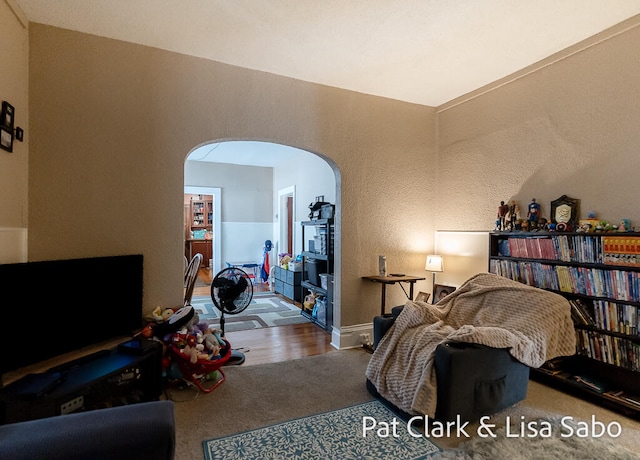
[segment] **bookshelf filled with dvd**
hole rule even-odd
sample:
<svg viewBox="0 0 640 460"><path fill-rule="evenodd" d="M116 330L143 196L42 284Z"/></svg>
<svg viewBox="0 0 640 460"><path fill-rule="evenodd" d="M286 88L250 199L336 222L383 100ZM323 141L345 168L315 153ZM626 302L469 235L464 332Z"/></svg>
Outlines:
<svg viewBox="0 0 640 460"><path fill-rule="evenodd" d="M495 232L490 234L489 251L489 271L519 282L555 292L567 298L571 306L577 345L575 355L551 360L538 369L531 369L531 378L640 420L640 233Z"/></svg>

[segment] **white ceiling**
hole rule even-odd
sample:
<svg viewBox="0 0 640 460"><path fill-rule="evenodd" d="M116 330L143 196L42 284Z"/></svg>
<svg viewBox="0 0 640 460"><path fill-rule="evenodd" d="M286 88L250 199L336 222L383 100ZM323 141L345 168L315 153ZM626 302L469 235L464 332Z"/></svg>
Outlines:
<svg viewBox="0 0 640 460"><path fill-rule="evenodd" d="M283 145L266 142L250 141L227 141L223 142L210 144L196 148L191 153L187 159L191 161L201 161L223 163L269 167L273 167L282 162L290 160L294 157L301 154L309 154L304 151L299 149Z"/></svg>
<svg viewBox="0 0 640 460"><path fill-rule="evenodd" d="M639 13L640 0L271 0L11 0L20 7L30 21L145 45L302 80L423 105L438 106L524 68Z"/></svg>

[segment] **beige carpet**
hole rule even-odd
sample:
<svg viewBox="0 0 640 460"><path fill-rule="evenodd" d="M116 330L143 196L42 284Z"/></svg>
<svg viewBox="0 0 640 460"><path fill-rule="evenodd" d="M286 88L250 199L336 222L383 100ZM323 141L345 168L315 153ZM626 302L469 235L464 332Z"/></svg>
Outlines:
<svg viewBox="0 0 640 460"><path fill-rule="evenodd" d="M640 422L590 403L536 382L529 381L527 396L525 400L491 417L491 423L495 423L498 428L504 426L507 416L512 422L522 420L531 421L541 417L546 417L555 415L573 417L573 421L591 421L591 417L595 416L597 421L607 424L614 421L621 424L623 431L622 435L613 441L640 453ZM436 443L444 448L457 446L467 439L443 439ZM478 424L471 424L468 431L475 434ZM589 457L578 457L584 459Z"/></svg>
<svg viewBox="0 0 640 460"><path fill-rule="evenodd" d="M202 441L265 426L299 417L315 414L372 400L365 387L365 370L371 355L361 349L333 351L326 354L280 363L246 366L233 366L223 368L228 379L212 393L203 394L191 389L172 392L170 396L176 403L177 444L176 460L204 459ZM508 415L512 421L524 417L526 421L553 414L573 416L575 420L590 420L592 415L605 424L615 420L623 426L623 435L615 441L640 452L640 423L615 413L534 382L530 382L527 399L515 406L492 416L492 423L503 424ZM454 438L433 440L440 447L455 447L467 439ZM475 433L475 427L471 426L468 433Z"/></svg>
<svg viewBox="0 0 640 460"><path fill-rule="evenodd" d="M363 373L371 355L360 349L339 351L280 363L246 366L225 366L226 381L208 395L187 390L172 394L176 405L177 443L176 460L204 459L202 441L265 426L299 417L315 414L373 400L365 388Z"/></svg>

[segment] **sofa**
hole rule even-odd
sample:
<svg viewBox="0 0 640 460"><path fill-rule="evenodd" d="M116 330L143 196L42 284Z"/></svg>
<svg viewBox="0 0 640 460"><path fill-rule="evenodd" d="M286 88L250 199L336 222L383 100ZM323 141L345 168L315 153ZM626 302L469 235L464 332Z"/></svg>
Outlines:
<svg viewBox="0 0 640 460"><path fill-rule="evenodd" d="M174 402L165 400L160 400L107 408L8 424L0 426L0 460L42 459L57 460L103 459L134 460L146 459L161 460L173 460L175 451L175 433Z"/></svg>
<svg viewBox="0 0 640 460"><path fill-rule="evenodd" d="M507 349L499 349L473 343L447 341L435 347L434 362L437 384L437 401L435 418L440 421L456 421L458 416L461 421L477 420L482 416L492 414L511 406L524 399L528 388L529 367L514 359ZM391 314L374 317L374 350L393 324L404 306L393 307ZM368 391L406 419L414 415L399 408L382 396L368 378L366 384Z"/></svg>

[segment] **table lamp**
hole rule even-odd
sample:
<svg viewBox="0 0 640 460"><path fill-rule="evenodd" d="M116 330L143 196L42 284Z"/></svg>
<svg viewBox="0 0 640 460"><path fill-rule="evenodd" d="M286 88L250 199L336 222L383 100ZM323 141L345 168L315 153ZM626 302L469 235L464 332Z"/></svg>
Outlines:
<svg viewBox="0 0 640 460"><path fill-rule="evenodd" d="M427 255L425 269L425 271L429 271L433 272L432 285L432 293L435 288L435 282L436 272L443 272L443 257L440 255ZM432 295L432 301L433 299L433 293Z"/></svg>

